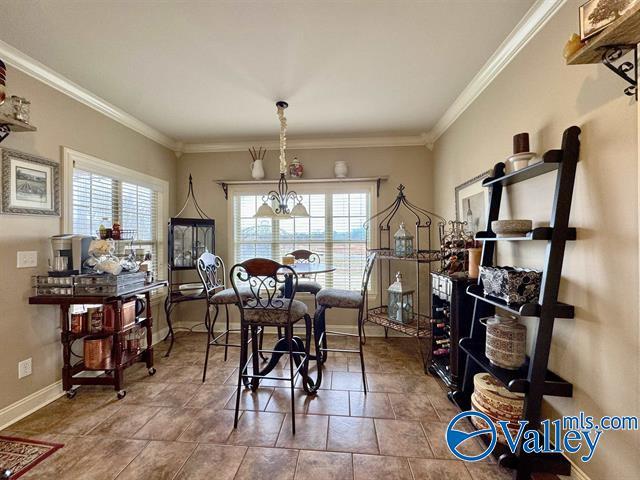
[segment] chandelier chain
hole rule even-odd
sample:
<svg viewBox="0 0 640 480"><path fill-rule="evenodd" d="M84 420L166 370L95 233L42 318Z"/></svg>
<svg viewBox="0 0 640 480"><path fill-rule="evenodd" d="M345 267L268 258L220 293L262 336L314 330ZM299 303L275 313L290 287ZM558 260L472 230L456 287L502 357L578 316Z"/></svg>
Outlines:
<svg viewBox="0 0 640 480"><path fill-rule="evenodd" d="M286 151L286 140L287 120L284 114L284 108L281 106L277 106L277 111L280 122L280 158L279 156L280 164L280 173L285 174L287 169L286 156L285 149Z"/></svg>

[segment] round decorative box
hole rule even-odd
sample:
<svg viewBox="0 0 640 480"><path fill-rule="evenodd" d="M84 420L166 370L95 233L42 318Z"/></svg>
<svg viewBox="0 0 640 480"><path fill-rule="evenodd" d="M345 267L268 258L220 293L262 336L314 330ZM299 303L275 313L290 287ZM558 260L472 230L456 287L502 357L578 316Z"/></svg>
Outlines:
<svg viewBox="0 0 640 480"><path fill-rule="evenodd" d="M471 397L471 402L475 409L499 419L511 422L516 422L522 418L522 410L520 409L505 408L500 410L493 405L485 398L480 395L476 392L474 392Z"/></svg>
<svg viewBox="0 0 640 480"><path fill-rule="evenodd" d="M492 364L499 367L507 369L516 370L520 368L526 361L526 327L518 322L518 320L512 317L497 315L482 319L482 323L486 324L486 341L485 354Z"/></svg>
<svg viewBox="0 0 640 480"><path fill-rule="evenodd" d="M491 375L487 373L482 373L474 376L474 391L471 397L471 406L473 410L486 414L497 427L497 421L507 421L512 436L516 435L519 428L518 421L523 417L524 395L510 392L496 379ZM479 429L487 428L485 422L480 419L472 417L472 423ZM498 441L502 443L506 443L506 439L503 434L501 428L497 428L498 437Z"/></svg>
<svg viewBox="0 0 640 480"><path fill-rule="evenodd" d="M496 426L497 440L499 443L506 444L506 438L503 433L502 428L499 428L497 421L505 421L508 419L497 417L486 411L474 403L473 396L472 398L471 405L473 410L483 413L489 417ZM471 417L472 424L478 429L486 429L488 426L485 421L477 417ZM507 426L513 439L516 436L520 426L514 422L509 422Z"/></svg>
<svg viewBox="0 0 640 480"><path fill-rule="evenodd" d="M524 394L511 392L506 388L496 379L491 375L487 373L481 373L474 376L474 392L480 406L496 412L503 412L509 416L522 416L524 400Z"/></svg>

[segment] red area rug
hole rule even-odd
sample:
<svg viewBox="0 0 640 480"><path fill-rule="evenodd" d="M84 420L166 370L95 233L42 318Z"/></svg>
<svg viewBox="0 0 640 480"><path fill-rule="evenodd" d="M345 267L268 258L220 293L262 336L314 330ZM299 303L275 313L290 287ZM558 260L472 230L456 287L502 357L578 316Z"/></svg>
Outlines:
<svg viewBox="0 0 640 480"><path fill-rule="evenodd" d="M7 470L11 472L10 480L14 480L18 478L59 449L64 445L40 441L12 437L0 436L0 478L6 478L2 476Z"/></svg>

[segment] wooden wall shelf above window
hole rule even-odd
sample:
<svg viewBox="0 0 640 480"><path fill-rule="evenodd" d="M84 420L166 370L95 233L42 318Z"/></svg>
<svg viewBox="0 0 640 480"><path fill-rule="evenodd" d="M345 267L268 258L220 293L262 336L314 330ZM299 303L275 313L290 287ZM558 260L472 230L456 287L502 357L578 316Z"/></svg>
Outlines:
<svg viewBox="0 0 640 480"><path fill-rule="evenodd" d="M311 184L334 183L372 182L376 182L376 196L379 196L380 185L382 181L388 180L389 176L379 176L377 177L359 177L353 178L349 177L345 178L296 179L290 178L286 179L288 184ZM221 186L225 195L225 199L228 199L228 186L233 185L270 185L277 184L280 179L266 179L262 180L214 180L217 184Z"/></svg>

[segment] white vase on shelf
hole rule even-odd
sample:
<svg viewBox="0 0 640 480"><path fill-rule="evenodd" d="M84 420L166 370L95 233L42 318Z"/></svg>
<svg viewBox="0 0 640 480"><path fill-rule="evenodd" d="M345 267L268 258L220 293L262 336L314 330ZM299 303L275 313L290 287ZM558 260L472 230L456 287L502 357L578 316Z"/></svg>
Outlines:
<svg viewBox="0 0 640 480"><path fill-rule="evenodd" d="M334 173L336 178L346 178L348 174L348 167L345 161L336 161L334 165Z"/></svg>
<svg viewBox="0 0 640 480"><path fill-rule="evenodd" d="M252 177L255 180L260 180L264 179L265 175L265 173L263 165L263 160L261 159L257 159L252 162L252 163L250 168Z"/></svg>

